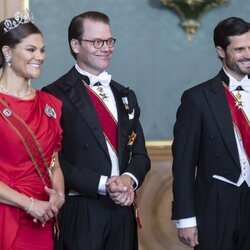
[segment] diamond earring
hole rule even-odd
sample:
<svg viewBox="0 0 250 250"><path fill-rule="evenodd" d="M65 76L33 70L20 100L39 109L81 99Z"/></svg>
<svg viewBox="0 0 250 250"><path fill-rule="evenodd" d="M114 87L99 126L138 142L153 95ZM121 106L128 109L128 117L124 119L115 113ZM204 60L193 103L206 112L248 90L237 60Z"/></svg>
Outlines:
<svg viewBox="0 0 250 250"><path fill-rule="evenodd" d="M11 67L11 60L12 58L11 57L7 55L6 57L5 55L5 62L6 62L8 67Z"/></svg>

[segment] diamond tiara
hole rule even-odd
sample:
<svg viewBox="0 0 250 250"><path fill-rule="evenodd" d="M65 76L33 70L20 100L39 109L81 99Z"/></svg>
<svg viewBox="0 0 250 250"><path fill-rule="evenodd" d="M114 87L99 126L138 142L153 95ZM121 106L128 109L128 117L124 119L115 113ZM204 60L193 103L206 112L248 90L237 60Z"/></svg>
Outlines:
<svg viewBox="0 0 250 250"><path fill-rule="evenodd" d="M14 20L12 20L6 19L4 22L4 33L6 33L13 29L17 27L21 24L24 24L29 22L33 22L33 14L27 9L25 9L23 13L23 15L21 12L17 11L14 17Z"/></svg>

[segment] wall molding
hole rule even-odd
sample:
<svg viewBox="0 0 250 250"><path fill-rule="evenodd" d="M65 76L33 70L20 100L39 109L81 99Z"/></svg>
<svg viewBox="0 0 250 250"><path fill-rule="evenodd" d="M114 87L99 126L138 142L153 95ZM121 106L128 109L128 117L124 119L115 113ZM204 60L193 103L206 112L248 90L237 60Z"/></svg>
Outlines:
<svg viewBox="0 0 250 250"><path fill-rule="evenodd" d="M146 141L146 146L151 160L168 160L172 158L171 148L172 144L172 141L164 140L161 141L159 140L155 141Z"/></svg>

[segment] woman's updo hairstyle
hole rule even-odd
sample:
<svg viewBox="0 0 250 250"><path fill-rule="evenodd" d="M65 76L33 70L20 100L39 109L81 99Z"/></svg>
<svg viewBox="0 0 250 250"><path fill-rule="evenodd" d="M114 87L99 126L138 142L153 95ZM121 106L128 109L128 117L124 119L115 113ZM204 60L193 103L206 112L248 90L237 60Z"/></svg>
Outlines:
<svg viewBox="0 0 250 250"><path fill-rule="evenodd" d="M2 50L3 45L4 46L9 46L10 48L14 48L18 44L25 38L32 34L42 34L40 30L38 28L33 22L33 15L28 11L30 10L25 10L23 15L19 12L17 12L13 18L6 19L1 22L0 23L0 68L2 68L5 62L4 57Z"/></svg>

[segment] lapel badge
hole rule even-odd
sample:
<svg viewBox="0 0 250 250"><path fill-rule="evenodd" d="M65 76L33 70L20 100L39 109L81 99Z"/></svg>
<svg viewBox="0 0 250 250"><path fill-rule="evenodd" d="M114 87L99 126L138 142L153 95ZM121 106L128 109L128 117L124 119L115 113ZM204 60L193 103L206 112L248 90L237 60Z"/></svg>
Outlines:
<svg viewBox="0 0 250 250"><path fill-rule="evenodd" d="M10 111L8 108L6 108L1 112L7 117L8 117L12 115L11 109Z"/></svg>
<svg viewBox="0 0 250 250"><path fill-rule="evenodd" d="M127 97L122 97L122 100L126 110L129 110L128 99Z"/></svg>
<svg viewBox="0 0 250 250"><path fill-rule="evenodd" d="M136 139L137 134L133 131L132 132L130 136L129 134L129 138L128 136L129 140L127 145L129 146L133 146L134 143Z"/></svg>
<svg viewBox="0 0 250 250"><path fill-rule="evenodd" d="M45 112L48 117L52 117L52 118L56 119L56 113L52 107L47 104L46 104L45 108Z"/></svg>

